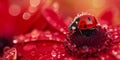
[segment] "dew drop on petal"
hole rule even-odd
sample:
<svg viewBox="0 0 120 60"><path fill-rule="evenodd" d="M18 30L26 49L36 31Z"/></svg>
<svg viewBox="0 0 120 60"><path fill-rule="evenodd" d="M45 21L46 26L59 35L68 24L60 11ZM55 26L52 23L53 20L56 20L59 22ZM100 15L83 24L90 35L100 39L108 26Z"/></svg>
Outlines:
<svg viewBox="0 0 120 60"><path fill-rule="evenodd" d="M114 30L112 29L107 30L110 32L111 32Z"/></svg>
<svg viewBox="0 0 120 60"><path fill-rule="evenodd" d="M60 31L63 32L65 30L62 28L60 28Z"/></svg>
<svg viewBox="0 0 120 60"><path fill-rule="evenodd" d="M52 57L56 57L57 53L53 50L51 53Z"/></svg>
<svg viewBox="0 0 120 60"><path fill-rule="evenodd" d="M101 57L101 60L105 60L105 57Z"/></svg>
<svg viewBox="0 0 120 60"><path fill-rule="evenodd" d="M60 53L57 57L58 59L62 57L61 56Z"/></svg>
<svg viewBox="0 0 120 60"><path fill-rule="evenodd" d="M118 59L120 59L120 52L119 48L120 50L119 46L119 45L115 47L115 50L112 50L112 52L113 56L114 56ZM117 48L117 49L116 50L116 48Z"/></svg>
<svg viewBox="0 0 120 60"><path fill-rule="evenodd" d="M119 34L117 33L119 32L114 32L115 35Z"/></svg>
<svg viewBox="0 0 120 60"><path fill-rule="evenodd" d="M30 40L29 39L25 39L24 42L29 42Z"/></svg>
<svg viewBox="0 0 120 60"><path fill-rule="evenodd" d="M113 55L117 55L117 52L113 50L112 49L112 53Z"/></svg>
<svg viewBox="0 0 120 60"><path fill-rule="evenodd" d="M13 40L14 45L15 44L18 43L18 40Z"/></svg>
<svg viewBox="0 0 120 60"><path fill-rule="evenodd" d="M57 41L60 41L60 38L56 38Z"/></svg>
<svg viewBox="0 0 120 60"><path fill-rule="evenodd" d="M38 37L39 35L39 31L38 30L34 30L31 32L31 36L34 37Z"/></svg>
<svg viewBox="0 0 120 60"><path fill-rule="evenodd" d="M13 4L14 5L10 5L9 10L9 14L13 16L16 16L20 14L21 9L19 5Z"/></svg>
<svg viewBox="0 0 120 60"><path fill-rule="evenodd" d="M108 27L106 24L101 27L107 29Z"/></svg>
<svg viewBox="0 0 120 60"><path fill-rule="evenodd" d="M52 40L52 37L49 37L49 40Z"/></svg>
<svg viewBox="0 0 120 60"><path fill-rule="evenodd" d="M65 54L62 54L62 56L65 56Z"/></svg>
<svg viewBox="0 0 120 60"><path fill-rule="evenodd" d="M115 34L114 39L116 39L120 36L116 35Z"/></svg>

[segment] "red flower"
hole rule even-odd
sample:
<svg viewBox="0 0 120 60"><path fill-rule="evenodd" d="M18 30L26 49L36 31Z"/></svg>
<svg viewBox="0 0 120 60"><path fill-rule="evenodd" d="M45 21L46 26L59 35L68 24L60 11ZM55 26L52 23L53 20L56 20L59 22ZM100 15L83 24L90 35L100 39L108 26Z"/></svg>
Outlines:
<svg viewBox="0 0 120 60"><path fill-rule="evenodd" d="M66 45L67 43L66 44L66 39L67 35L71 34L70 31L67 31L67 27L63 20L60 19L62 19L56 12L51 9L46 9L41 12L43 12L43 16L45 17L47 22L53 27L54 27L54 30L50 31L52 30L42 31L34 30L30 33L22 36L23 35L19 36L16 36L16 39L12 41L15 43L14 48L18 49L17 50L17 59L24 60L47 60L45 59L52 60L70 60L68 59L73 60L81 60L79 59L84 60L84 59L93 60L112 60L116 59L118 60L120 59L119 56L119 41L120 37L119 39L120 26L110 26L100 25L103 30L104 26L107 30L105 32L109 33L110 42L109 40L107 40L103 41L108 43L109 44L105 46L101 45L104 47L100 48L102 47L97 48L97 50L97 51L94 51L95 50L90 48L90 49L88 53L86 51L86 54L84 49L83 51L81 50L78 51L81 53L75 52L74 51L76 48L72 48L73 45L69 45L69 42L67 47ZM90 42L86 42L92 46L91 44L93 44L95 46L99 45L99 43L103 43L101 41L101 39L95 39L101 35L98 35L100 34L104 31L102 31L102 32L98 34L97 35L96 38L90 39L96 41L92 43ZM70 44L76 42L77 42L77 40L75 41L70 43ZM100 40L97 44L96 43L97 40ZM100 38L104 39L105 38L101 36ZM80 35L76 35L76 33L75 32L75 36L78 36ZM81 55L79 57L79 54L83 54ZM74 36L72 40L75 38ZM73 51L69 51L72 49ZM86 50L87 46L86 48L84 47ZM99 50L101 51L97 52ZM8 56L10 54L9 52ZM75 54L78 53L77 55ZM85 55L88 54L90 55ZM54 32L55 31L57 32ZM82 40L81 41L82 43Z"/></svg>
<svg viewBox="0 0 120 60"><path fill-rule="evenodd" d="M119 39L120 31L120 26L113 26L112 23L107 21L107 22L109 25L110 26L104 25L95 26L95 29L91 30L83 30L79 31L79 29L74 29L76 30L70 31L68 29L68 25L71 23L71 20L68 20L69 23L65 24L66 22L60 15L59 13L55 11L51 8L43 8L45 7L41 8L40 13L41 14L40 18L36 17L36 15L40 15L37 11L34 16L34 13L30 20L29 23L25 24L27 22L21 22L21 19L18 15L16 18L18 23L20 22L22 24L18 24L19 27L17 29L16 35L13 41L14 45L11 49L4 48L4 54L3 59L10 60L18 59L19 60L119 60L120 53L119 48L120 50L119 43L120 37ZM100 18L102 19L109 19L108 16L111 16L112 18L112 13L108 11ZM23 16L24 16L23 18L28 19L29 19L29 13L25 13L24 12ZM23 33L24 34L19 36L17 35L21 33ZM14 15L16 16L18 14L12 14L14 17ZM81 35L81 31L85 36ZM35 18L36 18L35 21L31 20ZM38 21L38 19L41 19L41 21ZM34 30L33 30L34 28L38 28ZM104 23L106 22L101 21ZM37 24L40 23L41 25ZM19 25L23 24L22 26ZM25 16L24 15L24 14L27 15ZM45 5L40 5L43 6ZM25 29L22 28L24 27ZM21 30L23 31L18 31ZM87 41L90 40L92 41ZM32 6L34 6L33 4ZM105 18L104 17L105 15ZM84 38L85 37L87 38Z"/></svg>

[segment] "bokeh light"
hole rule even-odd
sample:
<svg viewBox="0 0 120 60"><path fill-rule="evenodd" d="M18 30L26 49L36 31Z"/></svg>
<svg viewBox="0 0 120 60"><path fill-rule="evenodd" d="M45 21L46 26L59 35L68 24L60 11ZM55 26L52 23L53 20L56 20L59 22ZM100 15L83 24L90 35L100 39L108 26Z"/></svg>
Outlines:
<svg viewBox="0 0 120 60"><path fill-rule="evenodd" d="M16 16L20 14L21 10L20 6L18 5L13 4L13 6L12 4L9 8L9 12L12 16Z"/></svg>
<svg viewBox="0 0 120 60"><path fill-rule="evenodd" d="M25 12L23 15L23 19L26 20L28 20L31 16L32 15L28 12Z"/></svg>
<svg viewBox="0 0 120 60"><path fill-rule="evenodd" d="M37 7L40 3L41 0L30 0L30 5L33 7Z"/></svg>

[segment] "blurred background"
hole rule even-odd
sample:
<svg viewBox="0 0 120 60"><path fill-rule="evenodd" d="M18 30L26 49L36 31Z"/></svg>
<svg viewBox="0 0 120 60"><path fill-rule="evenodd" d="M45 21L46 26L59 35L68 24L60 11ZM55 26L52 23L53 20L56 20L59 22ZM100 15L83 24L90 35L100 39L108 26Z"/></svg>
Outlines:
<svg viewBox="0 0 120 60"><path fill-rule="evenodd" d="M21 34L27 32L27 28L28 29L33 25L31 24L35 24L33 28L30 29L38 29L40 30L44 28L45 27L40 27L41 24L42 26L46 25L46 22L42 22L44 21L44 18L42 16L41 10L45 8L51 8L58 12L62 16L64 20L69 18L73 19L77 14L83 12L87 12L91 13L91 14L96 16L96 17L101 19L104 20L110 21L112 20L111 24L116 25L120 23L119 21L120 17L120 0L99 0L101 1L97 0L77 0L79 1L70 0L72 1L68 0L63 1L59 0L0 0L0 22L1 20L0 25L0 35L17 34ZM39 20L38 22L34 22L37 20Z"/></svg>
<svg viewBox="0 0 120 60"><path fill-rule="evenodd" d="M109 25L116 25L120 24L120 0L76 0L78 1L72 0L0 0L0 40L6 40L12 41L13 37L14 36L22 34L25 34L30 32L35 29L42 30L44 30L49 29L49 25L44 16L43 18L43 14L45 13L41 12L46 8L49 8L54 10L57 13L64 19L62 20L73 20L75 16L79 13L84 12L88 12L95 16L99 21L102 21L102 23L105 23ZM4 45L2 41L0 47Z"/></svg>

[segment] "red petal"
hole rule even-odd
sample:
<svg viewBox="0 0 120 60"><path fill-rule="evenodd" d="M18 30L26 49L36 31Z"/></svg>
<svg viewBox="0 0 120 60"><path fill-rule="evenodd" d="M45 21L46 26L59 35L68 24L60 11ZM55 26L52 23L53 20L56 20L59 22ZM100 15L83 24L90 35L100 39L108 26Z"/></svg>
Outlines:
<svg viewBox="0 0 120 60"><path fill-rule="evenodd" d="M60 15L56 13L56 12L51 9L44 9L42 12L43 15L50 24L59 31L63 33L66 32L67 32L67 27L63 20L60 16Z"/></svg>
<svg viewBox="0 0 120 60"><path fill-rule="evenodd" d="M36 60L41 59L39 60L43 59L41 60L46 59L51 59L51 58L55 60L56 60L63 57L64 55L65 57L65 52L64 48L63 43L54 41L37 41L35 42L23 43L15 45L16 49L17 47L18 53L18 57L21 57L22 60L28 59L29 60L29 59L32 60ZM29 48L32 47L34 48Z"/></svg>
<svg viewBox="0 0 120 60"><path fill-rule="evenodd" d="M113 12L110 8L109 10L107 10L104 12L103 13L100 18L101 20L100 19L101 23L110 25L114 24L112 23L113 17Z"/></svg>

